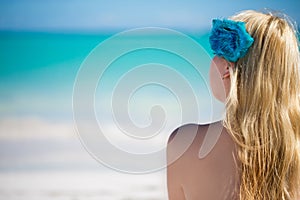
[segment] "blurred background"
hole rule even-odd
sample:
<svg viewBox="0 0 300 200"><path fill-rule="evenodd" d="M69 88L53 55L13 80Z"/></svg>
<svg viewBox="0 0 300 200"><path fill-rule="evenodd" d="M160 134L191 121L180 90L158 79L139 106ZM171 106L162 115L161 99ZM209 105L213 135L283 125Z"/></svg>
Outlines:
<svg viewBox="0 0 300 200"><path fill-rule="evenodd" d="M300 19L300 0L258 0L248 1L244 0L210 1L197 0L178 1L157 0L147 1L129 0L125 1L117 0L113 1L95 0L86 1L74 0L0 0L0 199L97 199L129 199L158 199L167 199L165 169L152 173L137 175L122 173L109 168L96 161L85 149L77 136L73 120L72 103L73 86L81 64L91 51L101 42L120 32L134 28L147 27L160 27L173 29L181 32L191 37L207 50L208 55L211 55L208 43L208 35L211 24L213 18L230 16L241 10L252 9L263 11L265 9L283 12L299 23ZM202 94L199 98L202 106L200 123L206 123L212 120L209 107L210 97L204 84ZM142 97L134 100L149 99L148 93L152 97L151 101L160 101L161 91L151 88L143 93ZM165 145L170 132L165 132L160 145ZM212 119L217 121L221 116L222 105L218 105L219 113ZM143 103L136 108L137 112L143 108ZM204 66L204 72L208 72L209 66ZM197 81L192 83L197 89ZM173 124L175 128L181 124ZM192 74L188 78L193 79Z"/></svg>

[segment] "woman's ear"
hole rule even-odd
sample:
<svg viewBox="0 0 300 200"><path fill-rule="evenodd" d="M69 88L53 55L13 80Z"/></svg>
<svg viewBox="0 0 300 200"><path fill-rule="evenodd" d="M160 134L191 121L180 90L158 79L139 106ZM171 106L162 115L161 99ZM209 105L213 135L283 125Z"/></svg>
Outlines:
<svg viewBox="0 0 300 200"><path fill-rule="evenodd" d="M234 63L231 63L221 57L215 56L212 61L211 63L210 70L210 84L214 97L224 103L226 99L228 94L229 94L231 81L230 80L230 72L234 67Z"/></svg>
<svg viewBox="0 0 300 200"><path fill-rule="evenodd" d="M228 66L227 68L223 74L222 77L223 80L230 77L230 74Z"/></svg>
<svg viewBox="0 0 300 200"><path fill-rule="evenodd" d="M230 69L229 71L230 67L232 70L234 66L234 63L230 62L227 62L227 65L225 70L222 76L222 78L223 80L230 77Z"/></svg>

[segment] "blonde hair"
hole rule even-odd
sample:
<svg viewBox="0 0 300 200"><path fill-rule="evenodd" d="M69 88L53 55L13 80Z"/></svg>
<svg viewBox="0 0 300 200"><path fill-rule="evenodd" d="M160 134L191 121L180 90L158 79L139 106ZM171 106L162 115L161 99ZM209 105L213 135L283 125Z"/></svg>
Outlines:
<svg viewBox="0 0 300 200"><path fill-rule="evenodd" d="M300 182L300 102L299 57L299 46L296 31L287 19L270 14L265 14L254 11L244 11L230 18L236 21L242 21L246 23L246 29L255 40L245 57L239 59L231 73L231 90L228 96L226 106L226 115L224 121L224 125L237 145L237 153L240 176L239 198L244 200L281 199L286 200L299 198Z"/></svg>

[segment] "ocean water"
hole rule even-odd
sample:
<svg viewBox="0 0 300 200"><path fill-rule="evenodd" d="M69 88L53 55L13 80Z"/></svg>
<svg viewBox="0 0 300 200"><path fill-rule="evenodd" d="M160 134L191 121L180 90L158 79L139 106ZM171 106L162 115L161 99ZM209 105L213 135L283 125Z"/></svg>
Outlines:
<svg viewBox="0 0 300 200"><path fill-rule="evenodd" d="M138 175L120 173L104 166L91 157L80 142L75 129L72 106L74 85L82 64L92 50L113 35L105 33L95 34L12 32L0 32L0 199L25 200L43 200L52 199L87 200L91 199L118 200L160 200L167 199L166 178L165 169L153 173ZM212 120L212 110L211 97L207 82L209 58L208 34L189 35L193 40L205 49L205 53L198 53L194 51L181 41L172 41L172 37L164 35L155 35L160 44L169 41L173 50L187 49L180 55L157 48L147 48L133 49L125 54L119 55L111 64L97 84L95 92L95 113L100 123L109 126L107 135L114 135L109 140L117 146L130 152L141 153L147 153L164 148L171 129L181 125L183 113L185 117L195 110L190 100L195 97L199 107L199 115L197 119L184 119L204 123ZM145 135L135 135L135 138L140 138L139 143L126 135L120 135L116 128L128 128L129 120L138 127L147 126L151 121L151 108L158 105L165 111L165 122L167 129L152 137L155 141L140 139ZM142 47L147 37L141 39L140 34L126 39L122 45L110 46L105 52L100 59L112 56L118 49L129 48L135 40ZM198 59L201 74L184 58ZM216 105L215 110L222 109L220 105ZM90 80L88 75L84 80ZM217 113L213 118L219 118ZM160 71L161 66L165 71ZM141 81L136 83L132 80Z"/></svg>
<svg viewBox="0 0 300 200"><path fill-rule="evenodd" d="M0 92L0 116L14 115L23 116L27 116L32 115L41 117L66 118L72 118L72 97L73 87L81 65L91 51L104 41L110 38L112 38L113 34L70 34L47 33L23 32L0 32ZM177 39L164 35L155 37L155 41L162 45L166 41L170 41L169 50L187 49L186 55L193 59L197 57L200 73L187 61L185 56L157 48L155 49L143 48L143 44L139 45L140 49L130 49L135 40L142 43L144 39L147 39L147 35L142 38L136 35L123 39L121 46L115 43L110 45L104 55L99 55L99 68L105 68L101 65L101 61L106 57L112 56L116 50L124 47L130 50L126 54L117 56L111 63L98 83L96 94L96 98L101 98L102 95L106 96L118 83L123 77L129 74L130 70L143 65L154 63L167 66L172 69L185 78L196 92L198 96L202 94L199 101L208 101L209 91L207 80L209 65L209 60L207 53L211 56L208 43L208 33L188 36L206 50L202 52L195 52L188 47L186 43L182 43ZM158 72L149 73L141 71L139 75L142 77L156 77ZM164 91L159 90L152 95L157 95L161 97L168 95L168 85ZM171 75L162 77L170 82L173 78ZM144 94L141 95L144 99L150 97ZM150 93L154 88L148 87ZM95 106L101 109L101 104Z"/></svg>

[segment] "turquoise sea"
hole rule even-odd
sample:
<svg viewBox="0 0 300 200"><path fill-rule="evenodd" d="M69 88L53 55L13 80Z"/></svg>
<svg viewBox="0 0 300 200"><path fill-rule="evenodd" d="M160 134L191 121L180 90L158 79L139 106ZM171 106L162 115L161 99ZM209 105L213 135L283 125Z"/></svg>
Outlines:
<svg viewBox="0 0 300 200"><path fill-rule="evenodd" d="M54 117L70 117L70 111L72 89L76 75L80 67L80 65L88 54L100 43L106 39L110 38L115 33L105 34L76 34L72 33L68 34L50 33L22 32L0 32L0 92L0 110L1 116L12 115L26 115L30 114ZM156 62L168 60L167 64L172 67L178 67L172 64L172 60L175 56L166 55L162 52L149 51L140 56L141 63L152 62L147 58L152 57L157 57ZM208 34L195 34L190 36L200 44L210 53L208 42ZM128 66L123 73L130 69L130 62L138 57L133 55L131 58L125 60ZM178 66L182 73L188 70L184 66ZM125 68L121 66L112 69L117 72ZM208 66L203 66L203 71L208 73ZM165 41L165 35L157 38ZM112 79L114 75L109 74L107 79ZM194 78L188 74L189 78Z"/></svg>
<svg viewBox="0 0 300 200"><path fill-rule="evenodd" d="M70 111L70 102L72 91L73 83L80 65L83 60L94 47L110 35L91 35L69 34L46 33L24 32L0 32L0 56L1 66L0 70L1 110L1 115L27 115L31 113L41 115L53 115L54 118L67 115Z"/></svg>

